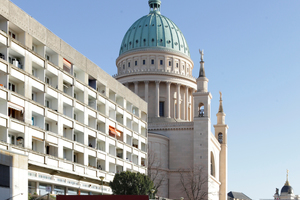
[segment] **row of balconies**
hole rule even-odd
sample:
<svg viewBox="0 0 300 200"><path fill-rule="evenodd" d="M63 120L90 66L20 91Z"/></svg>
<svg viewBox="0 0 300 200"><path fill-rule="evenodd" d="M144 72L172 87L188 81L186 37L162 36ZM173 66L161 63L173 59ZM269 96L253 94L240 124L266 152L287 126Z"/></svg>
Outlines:
<svg viewBox="0 0 300 200"><path fill-rule="evenodd" d="M63 136L40 130L33 127L29 130L32 136L31 140L27 136L25 139L25 124L10 119L9 127L11 127L10 131L6 134L5 127L0 135L0 140L12 144L17 145L28 148L28 147L35 151L42 153L46 153L54 156L58 156L58 140L61 138L64 142L65 150L62 156L70 161L80 161L74 158L73 155L77 155L72 151L74 150L82 155L85 151L84 148L90 149L91 155L94 155L97 150L109 155L123 159L125 159L136 164L145 165L146 146L146 141L141 138L133 138L132 142L132 146L129 144L116 139L116 137L112 138L112 133L110 134L111 136L106 135L100 132L94 134L87 129L86 133L88 137L88 145L84 142L84 138L80 143L79 138L85 136L83 135L73 134L73 137L69 137L66 135L71 133L64 132ZM137 149L139 143L142 146L141 150ZM92 162L94 167L97 167L96 163ZM128 134L126 138L131 138ZM83 160L81 160L82 164L84 164ZM24 144L28 144L25 147Z"/></svg>
<svg viewBox="0 0 300 200"><path fill-rule="evenodd" d="M107 99L105 99L99 95L94 108L83 104L74 99L68 97L64 95L57 90L53 88L45 86L32 78L30 83L26 82L26 85L23 81L26 77L13 68L11 70L12 74L6 76L2 74L2 83L6 79L5 83L9 82L8 87L11 91L16 92L22 96L24 96L24 88L28 88L26 90L30 90L31 85L32 96L32 100L55 111L61 112L68 117L73 119L81 123L89 126L100 131L105 132L105 129L103 129L103 121L97 119L96 115L108 115L110 119L111 119L143 135L146 136L146 128L145 123L133 116L129 113L118 106L114 104ZM43 127L44 122L38 127ZM105 116L100 117L105 119ZM30 87L26 87L27 84ZM33 113L32 117L35 117Z"/></svg>
<svg viewBox="0 0 300 200"><path fill-rule="evenodd" d="M85 72L79 69L75 66L65 59L63 59L63 66L61 71L57 64L51 65L49 60L49 56L44 57L38 54L34 50L30 51L27 47L27 49L21 44L13 38L11 44L9 48L7 48L7 36L0 34L0 58L23 70L27 72L31 72L31 75L35 77L41 81L46 83L57 89L61 90L70 96L76 98L83 103L85 103L96 109L96 99L88 95L88 100L85 100L85 93L91 94L90 92L86 92L85 87L92 89L92 91L104 96L111 100L135 115L139 117L139 109L131 104L130 102L125 102L124 98L112 91L108 89L108 93L106 93L106 86L89 75L89 79L85 81ZM62 86L60 86L59 79L61 79L59 76L59 70L62 74ZM146 114L142 112L142 117L145 122L146 120Z"/></svg>
<svg viewBox="0 0 300 200"><path fill-rule="evenodd" d="M88 165L84 165L81 161L84 154L74 150L72 155L75 157L73 161L68 160L68 154L69 152L65 152L66 148L64 148L64 158L59 158L49 153L56 150L51 148L47 153L43 153L23 148L21 143L15 145L7 144L9 143L0 142L0 147L9 150L19 153L27 155L31 164L38 163L47 165L48 168L57 169L61 168L61 170L66 172L80 174L84 174L91 177L97 177L105 175L107 180L112 180L115 173L121 172L125 170L132 170L138 172L145 173L146 169L144 165L140 166L135 163L113 156L97 151L95 157L89 156L88 159ZM142 162L146 162L144 158ZM35 141L32 142L35 143Z"/></svg>

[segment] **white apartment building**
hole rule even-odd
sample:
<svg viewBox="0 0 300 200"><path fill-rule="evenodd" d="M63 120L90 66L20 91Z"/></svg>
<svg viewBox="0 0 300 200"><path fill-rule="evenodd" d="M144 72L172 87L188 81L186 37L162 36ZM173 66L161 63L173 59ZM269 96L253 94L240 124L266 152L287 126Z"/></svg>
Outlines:
<svg viewBox="0 0 300 200"><path fill-rule="evenodd" d="M7 0L1 0L0 5L0 149L28 156L28 173L18 184L28 184L28 191L20 191L15 184L11 186L11 197L22 192L25 197L30 193L44 194L48 191L53 194L83 194L111 194L111 190L106 184L119 172L129 170L136 172L147 173L147 103L101 69L11 2ZM99 177L104 177L104 186L102 189ZM20 196L13 199L23 198Z"/></svg>

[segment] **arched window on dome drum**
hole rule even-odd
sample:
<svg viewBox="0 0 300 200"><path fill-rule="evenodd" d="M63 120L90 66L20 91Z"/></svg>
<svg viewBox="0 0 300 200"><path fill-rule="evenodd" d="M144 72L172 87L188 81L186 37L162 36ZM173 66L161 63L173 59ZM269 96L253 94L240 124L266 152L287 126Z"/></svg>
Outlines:
<svg viewBox="0 0 300 200"><path fill-rule="evenodd" d="M215 162L213 153L211 152L210 167L210 174L215 177Z"/></svg>
<svg viewBox="0 0 300 200"><path fill-rule="evenodd" d="M204 110L204 104L203 103L199 103L198 108L199 115L197 116L202 117L204 117L204 113L205 115Z"/></svg>
<svg viewBox="0 0 300 200"><path fill-rule="evenodd" d="M223 135L220 131L220 133L218 133L218 140L221 145L223 142Z"/></svg>

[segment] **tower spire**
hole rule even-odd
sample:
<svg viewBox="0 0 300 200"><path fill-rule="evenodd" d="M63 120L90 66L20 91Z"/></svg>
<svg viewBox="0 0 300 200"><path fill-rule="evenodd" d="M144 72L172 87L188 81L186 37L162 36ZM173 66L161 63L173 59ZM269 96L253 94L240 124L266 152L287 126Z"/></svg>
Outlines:
<svg viewBox="0 0 300 200"><path fill-rule="evenodd" d="M204 54L204 50L200 50L199 48L199 52L201 56L200 66L199 77L207 77L205 75L204 62L203 58Z"/></svg>
<svg viewBox="0 0 300 200"><path fill-rule="evenodd" d="M285 186L290 186L288 179L288 176L289 170L287 170L286 181Z"/></svg>
<svg viewBox="0 0 300 200"><path fill-rule="evenodd" d="M220 95L219 106L219 113L223 113L223 109L222 100L222 93L223 92L219 91Z"/></svg>

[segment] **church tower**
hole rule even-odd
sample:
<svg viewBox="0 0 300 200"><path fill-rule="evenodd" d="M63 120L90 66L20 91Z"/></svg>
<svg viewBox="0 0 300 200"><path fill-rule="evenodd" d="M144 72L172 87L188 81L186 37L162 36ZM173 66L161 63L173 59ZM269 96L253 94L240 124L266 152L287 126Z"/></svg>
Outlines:
<svg viewBox="0 0 300 200"><path fill-rule="evenodd" d="M220 190L219 195L220 199L226 199L227 195L227 135L228 125L225 124L225 117L226 115L223 110L222 98L222 94L220 91L219 110L216 116L217 116L217 123L218 124L214 125L215 131L215 136L216 138L219 142L221 146L220 156L219 163L219 171L220 169L219 176L219 180L221 184L220 186Z"/></svg>
<svg viewBox="0 0 300 200"><path fill-rule="evenodd" d="M197 92L193 93L194 99L194 118L193 153L193 159L194 167L202 167L203 172L205 176L210 177L211 171L210 167L211 159L210 151L211 129L210 110L212 97L210 92L208 92L208 79L205 75L204 62L203 58L204 52L203 50L199 51L201 56L199 76L196 80L197 84ZM208 191L208 182L206 188Z"/></svg>

